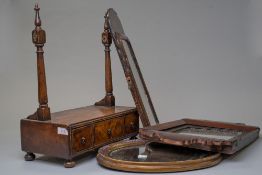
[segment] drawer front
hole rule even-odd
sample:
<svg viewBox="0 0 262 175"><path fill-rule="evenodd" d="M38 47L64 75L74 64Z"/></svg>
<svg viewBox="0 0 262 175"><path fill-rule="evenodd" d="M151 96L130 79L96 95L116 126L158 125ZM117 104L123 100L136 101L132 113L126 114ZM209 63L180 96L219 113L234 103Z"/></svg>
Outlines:
<svg viewBox="0 0 262 175"><path fill-rule="evenodd" d="M85 149L87 149L93 146L93 126L91 125L87 125L89 126L85 126L78 128L72 130L72 153L76 153Z"/></svg>
<svg viewBox="0 0 262 175"><path fill-rule="evenodd" d="M96 125L95 123L95 145L99 145L104 143L112 139L123 136L124 132L124 118L115 118L113 119L107 120L100 122L99 121Z"/></svg>
<svg viewBox="0 0 262 175"><path fill-rule="evenodd" d="M128 114L125 118L125 133L128 134L138 132L139 128L139 116L135 113L132 113Z"/></svg>

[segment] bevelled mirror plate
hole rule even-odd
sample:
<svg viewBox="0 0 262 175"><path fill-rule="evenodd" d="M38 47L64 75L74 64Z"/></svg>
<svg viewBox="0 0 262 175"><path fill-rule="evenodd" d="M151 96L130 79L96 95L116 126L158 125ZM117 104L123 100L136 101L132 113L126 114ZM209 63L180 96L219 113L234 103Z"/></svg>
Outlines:
<svg viewBox="0 0 262 175"><path fill-rule="evenodd" d="M186 171L198 169L205 168L213 166L217 164L221 161L222 157L219 153L213 153L205 151L192 149L183 147L179 147L171 145L155 143L146 143L145 141L137 139L139 140L134 140L124 141L105 146L99 150L97 157L98 162L102 165L106 167L118 170L136 172L171 172Z"/></svg>
<svg viewBox="0 0 262 175"><path fill-rule="evenodd" d="M117 14L113 9L109 9L107 13L110 28L117 51L123 67L128 84L135 102L142 121L143 127L154 125L159 123L156 113L146 86L141 72L131 44L127 37L126 37L121 23L119 18L118 18Z"/></svg>

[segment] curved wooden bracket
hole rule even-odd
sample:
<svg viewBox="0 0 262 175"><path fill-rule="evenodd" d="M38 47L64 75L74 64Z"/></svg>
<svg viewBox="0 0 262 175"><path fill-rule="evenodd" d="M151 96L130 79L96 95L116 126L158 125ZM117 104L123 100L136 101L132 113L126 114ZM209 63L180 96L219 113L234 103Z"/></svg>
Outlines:
<svg viewBox="0 0 262 175"><path fill-rule="evenodd" d="M105 47L105 84L105 88L106 94L104 98L98 102L95 103L95 105L100 106L115 106L115 98L113 94L112 74L111 67L110 48L110 47L112 43L112 37L110 32L108 20L107 15L105 15L104 31L102 34L102 42Z"/></svg>

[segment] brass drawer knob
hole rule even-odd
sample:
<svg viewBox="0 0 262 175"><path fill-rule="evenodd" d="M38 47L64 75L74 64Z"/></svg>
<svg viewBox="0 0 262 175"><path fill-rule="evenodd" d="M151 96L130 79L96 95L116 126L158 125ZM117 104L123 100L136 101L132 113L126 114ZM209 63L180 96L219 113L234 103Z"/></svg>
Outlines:
<svg viewBox="0 0 262 175"><path fill-rule="evenodd" d="M81 144L84 145L86 144L86 138L84 137L82 137L80 141Z"/></svg>
<svg viewBox="0 0 262 175"><path fill-rule="evenodd" d="M112 131L110 127L108 130L107 128L107 136L110 137L111 137L112 133Z"/></svg>

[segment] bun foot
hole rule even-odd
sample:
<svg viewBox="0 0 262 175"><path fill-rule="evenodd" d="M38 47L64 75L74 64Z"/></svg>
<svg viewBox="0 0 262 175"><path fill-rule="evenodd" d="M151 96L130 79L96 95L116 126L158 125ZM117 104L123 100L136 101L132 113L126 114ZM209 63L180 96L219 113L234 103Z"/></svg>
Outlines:
<svg viewBox="0 0 262 175"><path fill-rule="evenodd" d="M64 167L67 168L72 168L77 164L75 162L71 160L68 160L64 163Z"/></svg>
<svg viewBox="0 0 262 175"><path fill-rule="evenodd" d="M27 161L31 161L35 160L35 154L30 152L27 152L25 156L24 157L25 160Z"/></svg>

